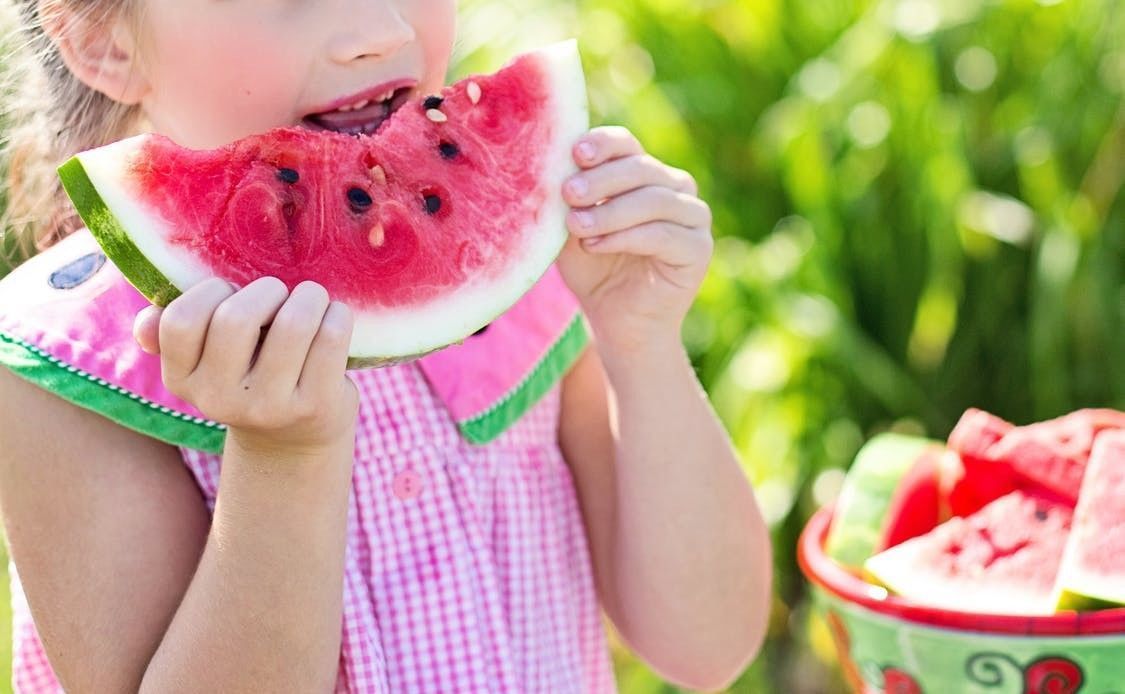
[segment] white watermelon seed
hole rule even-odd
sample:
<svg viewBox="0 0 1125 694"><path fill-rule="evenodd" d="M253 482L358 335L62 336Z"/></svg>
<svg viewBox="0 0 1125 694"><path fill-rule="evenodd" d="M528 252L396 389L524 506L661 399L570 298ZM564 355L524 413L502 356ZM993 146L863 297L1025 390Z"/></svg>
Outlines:
<svg viewBox="0 0 1125 694"><path fill-rule="evenodd" d="M475 82L471 81L467 84L466 91L471 103L475 105L479 103L482 94L480 86Z"/></svg>
<svg viewBox="0 0 1125 694"><path fill-rule="evenodd" d="M377 183L386 185L387 180L384 169L379 165L375 165L370 170L372 177Z"/></svg>
<svg viewBox="0 0 1125 694"><path fill-rule="evenodd" d="M375 248L379 247L384 243L385 237L385 233L384 228L381 222L377 222L370 230L368 240L370 245Z"/></svg>
<svg viewBox="0 0 1125 694"><path fill-rule="evenodd" d="M426 115L428 119L436 123L445 123L448 119L444 113L436 109L430 109L426 111Z"/></svg>

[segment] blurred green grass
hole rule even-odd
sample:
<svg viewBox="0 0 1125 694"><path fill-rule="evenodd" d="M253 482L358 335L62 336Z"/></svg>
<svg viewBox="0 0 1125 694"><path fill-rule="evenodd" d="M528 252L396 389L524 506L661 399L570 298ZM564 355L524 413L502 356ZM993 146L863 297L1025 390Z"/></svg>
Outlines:
<svg viewBox="0 0 1125 694"><path fill-rule="evenodd" d="M486 70L513 51L577 35L587 64L594 122L627 124L655 156L694 172L714 210L717 245L712 269L684 332L698 371L733 438L774 532L776 597L769 640L761 657L730 691L804 693L841 692L827 637L810 615L807 586L795 567L795 539L814 508L831 499L861 442L879 431L896 430L944 438L966 407L980 406L1017 422L1045 419L1082 406L1125 406L1125 85L1125 2L1039 0L711 0L463 0L462 69ZM641 664L618 652L621 690L629 694L676 692Z"/></svg>
<svg viewBox="0 0 1125 694"><path fill-rule="evenodd" d="M594 122L628 125L655 156L694 172L715 212L715 260L684 334L699 373L740 452L774 533L776 595L768 644L731 692L814 694L841 691L827 637L810 615L807 587L795 567L795 538L813 509L831 498L861 441L882 430L945 436L965 407L979 406L1021 423L1088 406L1125 407L1125 24L1125 4L1115 0L576 0L463 0L456 75L490 70L514 52L570 36L579 37L587 67ZM617 645L618 680L624 694L678 692Z"/></svg>

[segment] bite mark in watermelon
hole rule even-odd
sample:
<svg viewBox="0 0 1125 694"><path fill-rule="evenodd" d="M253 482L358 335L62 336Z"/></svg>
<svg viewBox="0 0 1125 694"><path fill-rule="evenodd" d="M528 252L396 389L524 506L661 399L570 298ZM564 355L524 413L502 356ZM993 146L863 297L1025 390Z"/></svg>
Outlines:
<svg viewBox="0 0 1125 694"><path fill-rule="evenodd" d="M1053 614L1056 604L1055 581L1071 524L1072 510L1065 505L1017 490L992 502L971 516L953 518L926 534L891 548L869 559L864 567L872 577L886 587L920 605L984 614L1035 615Z"/></svg>
<svg viewBox="0 0 1125 694"><path fill-rule="evenodd" d="M212 151L189 151L158 135L142 135L78 155L59 168L64 185L89 229L124 275L149 299L162 306L201 280L216 275L241 287L262 276L277 276L291 289L306 279L324 284L332 298L349 304L355 316L350 366L385 363L423 354L466 338L512 306L546 272L567 239L561 184L575 170L570 148L588 127L585 84L576 45L572 40L522 56L494 75L469 77L428 98L403 104L370 137L288 127L252 136Z"/></svg>
<svg viewBox="0 0 1125 694"><path fill-rule="evenodd" d="M1059 608L1064 609L1082 609L1125 604L1125 491L1125 430L1102 432L1093 444L1070 535L1059 574Z"/></svg>

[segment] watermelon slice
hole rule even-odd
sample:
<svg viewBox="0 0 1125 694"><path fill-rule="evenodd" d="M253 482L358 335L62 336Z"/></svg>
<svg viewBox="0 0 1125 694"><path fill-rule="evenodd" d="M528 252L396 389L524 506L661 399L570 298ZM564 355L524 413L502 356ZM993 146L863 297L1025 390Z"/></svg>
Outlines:
<svg viewBox="0 0 1125 694"><path fill-rule="evenodd" d="M938 485L938 459L944 450L940 442L892 433L885 433L874 437L859 451L846 477L835 507L832 523L825 544L826 554L845 566L858 570L867 559L879 551L931 530L939 522Z"/></svg>
<svg viewBox="0 0 1125 694"><path fill-rule="evenodd" d="M1125 429L1101 433L1095 440L1074 518L1072 531L1066 547L1059 576L1059 608L1064 609L1082 609L1125 604L1125 467Z"/></svg>
<svg viewBox="0 0 1125 694"><path fill-rule="evenodd" d="M886 587L920 605L984 614L1035 615L1053 614L1056 605L1055 580L1071 523L1072 511L1065 505L1017 490L993 502L967 518L955 517L926 534L889 549L869 559L864 565L868 573Z"/></svg>
<svg viewBox="0 0 1125 694"><path fill-rule="evenodd" d="M1102 431L1125 427L1125 413L1107 409L1081 409L1059 418L1017 427L982 411L969 409L950 435L949 446L961 456L962 468L950 491L950 504L954 515L968 515L994 499L1017 489L1027 490L1071 506L1077 503L1086 465L1094 438Z"/></svg>
<svg viewBox="0 0 1125 694"><path fill-rule="evenodd" d="M570 148L588 127L585 84L576 44L570 41L522 56L494 75L470 77L426 98L392 102L399 108L370 136L290 127L252 136L212 151L189 151L158 135L142 135L78 155L59 168L64 186L89 229L124 275L148 298L161 306L195 283L215 275L240 287L261 276L275 275L292 288L304 280L315 280L352 308L356 319L350 353L352 366L390 362L423 354L464 339L513 305L548 269L566 240L561 184L575 169Z"/></svg>

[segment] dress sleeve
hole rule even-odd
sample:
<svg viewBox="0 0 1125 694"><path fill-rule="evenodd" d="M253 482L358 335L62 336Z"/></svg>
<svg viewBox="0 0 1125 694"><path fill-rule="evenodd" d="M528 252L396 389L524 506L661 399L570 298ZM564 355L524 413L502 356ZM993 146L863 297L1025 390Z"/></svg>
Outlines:
<svg viewBox="0 0 1125 694"><path fill-rule="evenodd" d="M159 358L143 352L132 337L132 320L148 301L130 285L102 253L90 235L83 230L29 260L0 281L0 365L19 376L75 404L98 413L123 426L174 445L212 452L222 451L225 429L167 391L161 379Z"/></svg>

